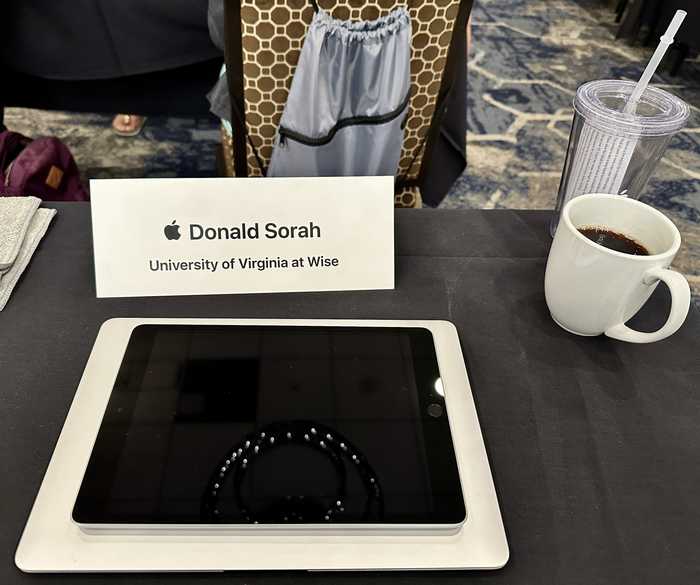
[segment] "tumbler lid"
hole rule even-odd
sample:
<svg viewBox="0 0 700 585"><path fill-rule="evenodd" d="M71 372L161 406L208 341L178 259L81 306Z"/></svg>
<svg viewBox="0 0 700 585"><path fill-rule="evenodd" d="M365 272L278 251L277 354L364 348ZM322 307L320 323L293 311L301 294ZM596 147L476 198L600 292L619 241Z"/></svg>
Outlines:
<svg viewBox="0 0 700 585"><path fill-rule="evenodd" d="M673 134L685 126L689 116L689 107L684 101L670 93L652 86L647 87L640 98L634 114L622 112L637 83L633 81L617 80L596 80L581 85L577 90L574 100L574 109L587 123L607 133L628 136L664 136Z"/></svg>

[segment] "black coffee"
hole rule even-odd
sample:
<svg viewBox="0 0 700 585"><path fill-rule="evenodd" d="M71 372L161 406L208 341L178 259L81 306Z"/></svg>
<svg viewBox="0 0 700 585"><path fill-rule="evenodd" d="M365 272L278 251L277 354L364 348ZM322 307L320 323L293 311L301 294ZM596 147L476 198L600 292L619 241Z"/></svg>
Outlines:
<svg viewBox="0 0 700 585"><path fill-rule="evenodd" d="M625 235L603 227L582 227L577 230L592 241L609 249L628 254L646 256L650 255L649 251L641 244L629 237Z"/></svg>

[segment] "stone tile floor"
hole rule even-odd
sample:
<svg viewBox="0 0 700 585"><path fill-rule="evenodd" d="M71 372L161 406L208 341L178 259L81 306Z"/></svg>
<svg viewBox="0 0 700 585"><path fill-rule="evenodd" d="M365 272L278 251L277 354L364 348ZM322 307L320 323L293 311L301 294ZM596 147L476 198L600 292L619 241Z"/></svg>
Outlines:
<svg viewBox="0 0 700 585"><path fill-rule="evenodd" d="M469 63L468 154L469 166L441 206L448 208L552 208L556 196L572 115L571 102L577 86L590 79L611 78L637 79L652 50L628 45L614 39L613 12L594 0L476 0L473 13L473 45ZM34 136L52 134L60 137L70 146L84 175L89 178L128 177L211 176L215 174L215 150L219 140L218 125L213 118L194 119L150 117L140 137L126 139L115 136L110 129L111 116L8 108L5 122L10 128ZM688 60L676 79L662 72L652 82L683 97L691 105L692 113L688 129L676 136L641 199L666 212L683 233L684 244L675 266L688 276L696 296L700 299L700 58Z"/></svg>

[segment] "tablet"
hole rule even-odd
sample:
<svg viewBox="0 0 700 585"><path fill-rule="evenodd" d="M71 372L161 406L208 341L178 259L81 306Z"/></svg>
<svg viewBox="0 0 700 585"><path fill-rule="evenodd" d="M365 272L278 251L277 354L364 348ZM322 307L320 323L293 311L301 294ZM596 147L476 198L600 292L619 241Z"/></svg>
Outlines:
<svg viewBox="0 0 700 585"><path fill-rule="evenodd" d="M73 520L85 529L204 527L310 527L336 529L340 526L454 529L463 523L466 513L433 337L429 329L418 327L313 327L154 324L137 326L130 335L72 513Z"/></svg>

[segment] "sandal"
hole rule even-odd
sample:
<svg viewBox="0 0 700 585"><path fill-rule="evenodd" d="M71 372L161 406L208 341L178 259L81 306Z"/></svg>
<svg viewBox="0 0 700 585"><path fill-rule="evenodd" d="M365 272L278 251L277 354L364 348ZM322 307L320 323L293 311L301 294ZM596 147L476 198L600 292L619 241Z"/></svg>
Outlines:
<svg viewBox="0 0 700 585"><path fill-rule="evenodd" d="M132 137L138 135L141 131L146 121L146 117L132 114L117 114L114 118L112 124L112 129L117 135L125 137Z"/></svg>

